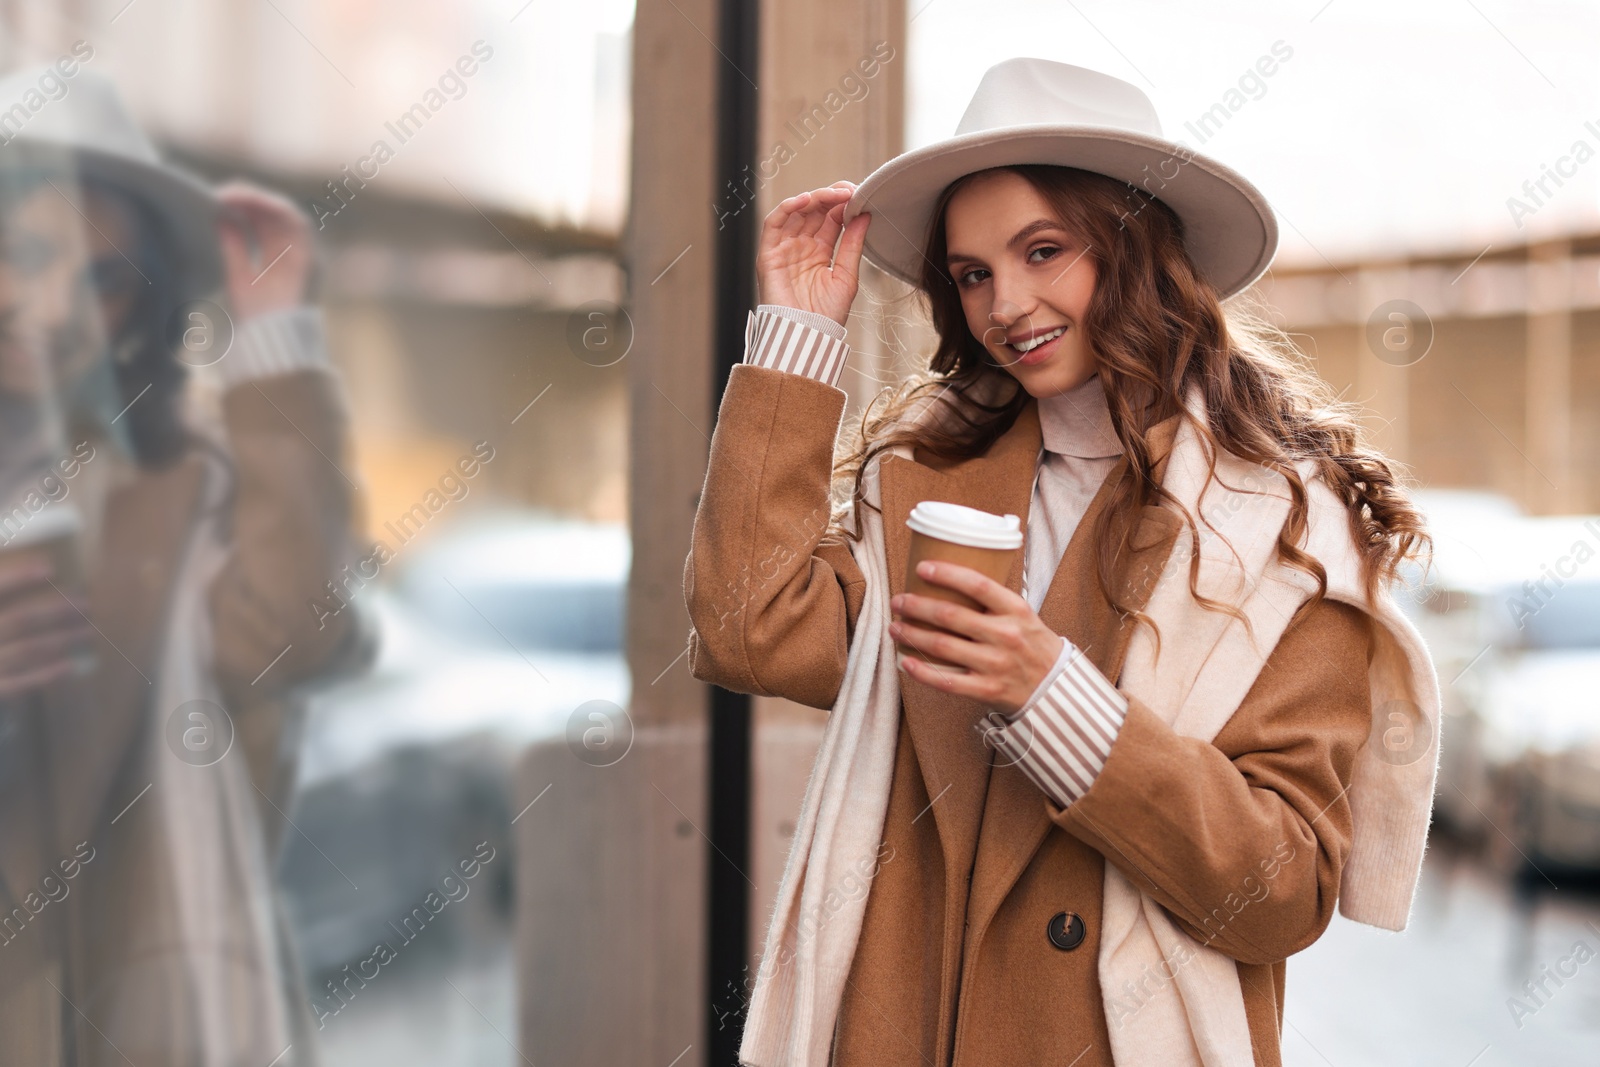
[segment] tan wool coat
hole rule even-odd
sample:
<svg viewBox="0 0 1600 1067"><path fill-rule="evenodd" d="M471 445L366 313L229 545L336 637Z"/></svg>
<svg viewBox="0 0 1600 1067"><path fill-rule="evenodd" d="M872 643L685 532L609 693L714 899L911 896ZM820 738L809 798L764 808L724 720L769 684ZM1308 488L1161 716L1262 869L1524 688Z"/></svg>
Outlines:
<svg viewBox="0 0 1600 1067"><path fill-rule="evenodd" d="M1372 718L1366 679L1372 640L1366 615L1350 605L1324 600L1285 633L1236 714L1210 744L1181 736L1135 698L1103 771L1085 796L1063 811L1016 767L999 760L973 727L988 709L901 676L902 716L879 869L873 881L835 1035L833 1064L971 1067L999 1063L1113 1064L1107 1022L1173 991L1156 973L1123 990L1101 990L1097 975L1104 866L1107 861L1171 913L1187 932L1236 959L1257 1065L1279 1065L1286 958L1313 943L1330 922L1353 828L1345 791ZM684 577L693 676L732 689L830 709L839 690L865 586L847 544L824 533L833 449L846 401L842 390L798 375L739 364L724 393ZM945 500L1026 519L1041 440L1036 405L983 455L959 462L884 456L880 475L891 595L903 591L909 510L923 499ZM1117 680L1134 625L1099 593L1090 531L1128 465L1122 460L1109 473L1066 549L1040 610L1042 621L1077 644L1108 678ZM1173 511L1144 507L1115 573L1126 601L1142 607L1182 527ZM1072 949L1056 948L1047 930L1062 911L1082 917L1087 935ZM1159 478L1178 423L1175 416L1151 430ZM1129 520L1118 517L1110 534L1120 542ZM1021 552L1007 585L1020 590Z"/></svg>
<svg viewBox="0 0 1600 1067"><path fill-rule="evenodd" d="M221 909L224 902L187 895L167 857L173 827L159 815L153 760L172 758L159 740L172 709L153 706L161 667L161 641L186 539L202 504L203 458L195 448L163 470L134 470L108 494L100 555L89 563L89 614L98 630L97 669L78 690L59 686L0 743L0 761L35 759L0 776L0 885L32 890L65 857L89 855L60 904L51 904L0 949L0 1066L201 1063L204 1027L188 983L197 959L221 960L239 986L284 982L297 1046L281 1066L313 1062L309 1012L292 959L261 973L238 943L196 945L185 939L184 905ZM230 563L208 590L216 678L237 735L226 759L243 759L258 795L260 828L269 849L283 836L290 784L283 735L299 713L298 685L362 663L364 634L355 611L343 612L321 624L311 606L354 553L358 499L333 463L346 463L350 448L345 405L334 377L319 371L300 371L237 386L224 394L222 411L236 484L229 506L232 530ZM244 1014L225 1020L226 1040L242 1046L258 1039L262 1065L283 1049L265 1046L263 1020ZM198 850L222 851L198 818L187 839ZM236 896L267 892L270 886L238 884ZM0 713L22 714L0 700Z"/></svg>

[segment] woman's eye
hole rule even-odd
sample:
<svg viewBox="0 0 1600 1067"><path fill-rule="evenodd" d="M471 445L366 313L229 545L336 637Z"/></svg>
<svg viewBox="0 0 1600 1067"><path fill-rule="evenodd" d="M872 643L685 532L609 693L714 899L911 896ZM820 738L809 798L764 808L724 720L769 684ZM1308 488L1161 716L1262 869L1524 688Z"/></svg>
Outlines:
<svg viewBox="0 0 1600 1067"><path fill-rule="evenodd" d="M987 276L988 272L981 268L973 268L960 274L957 279L958 283L965 287L975 285L982 281Z"/></svg>
<svg viewBox="0 0 1600 1067"><path fill-rule="evenodd" d="M1036 263L1046 261L1052 258L1062 250L1058 246L1043 245L1030 250L1028 258L1030 262Z"/></svg>

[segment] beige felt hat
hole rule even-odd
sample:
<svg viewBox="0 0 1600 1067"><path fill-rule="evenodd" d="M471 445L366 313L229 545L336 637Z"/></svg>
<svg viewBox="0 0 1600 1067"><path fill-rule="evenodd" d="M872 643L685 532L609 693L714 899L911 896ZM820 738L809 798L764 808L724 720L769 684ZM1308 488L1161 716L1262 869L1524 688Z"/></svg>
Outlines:
<svg viewBox="0 0 1600 1067"><path fill-rule="evenodd" d="M872 216L864 253L875 264L911 285L920 285L921 265L936 202L949 183L976 171L1015 164L1050 164L1084 169L1127 181L1156 196L1183 220L1190 260L1224 299L1245 289L1268 268L1278 243L1278 229L1272 209L1258 189L1232 169L1164 137L1154 107L1142 91L1128 82L1082 67L1035 58L1015 58L993 66L984 75L953 137L900 155L879 167L860 184L845 210L845 222L868 211Z"/></svg>
<svg viewBox="0 0 1600 1067"><path fill-rule="evenodd" d="M222 264L216 229L218 205L206 183L162 159L156 147L133 118L112 80L83 69L66 79L54 67L38 67L0 77L0 106L7 124L0 125L0 181L14 171L60 171L105 182L139 199L160 216L174 244L178 285L186 297L208 295L222 284ZM61 95L44 96L40 85L61 89Z"/></svg>

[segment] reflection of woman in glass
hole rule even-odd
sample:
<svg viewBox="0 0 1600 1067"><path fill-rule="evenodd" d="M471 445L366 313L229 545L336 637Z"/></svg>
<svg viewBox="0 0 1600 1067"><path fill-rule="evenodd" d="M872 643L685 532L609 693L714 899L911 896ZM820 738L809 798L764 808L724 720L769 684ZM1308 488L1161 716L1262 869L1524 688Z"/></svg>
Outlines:
<svg viewBox="0 0 1600 1067"><path fill-rule="evenodd" d="M272 900L270 874L294 749L297 685L360 661L364 644L352 612L319 621L309 605L353 554L354 507L344 409L327 357L319 313L304 304L313 252L309 225L286 200L239 183L211 192L160 163L106 83L80 73L69 96L37 115L0 160L0 405L28 430L0 438L0 484L22 494L2 505L28 529L66 530L71 552L14 552L0 522L0 892L0 1063L266 1064L311 1062L306 1008ZM27 487L45 483L48 506L32 511Z"/></svg>

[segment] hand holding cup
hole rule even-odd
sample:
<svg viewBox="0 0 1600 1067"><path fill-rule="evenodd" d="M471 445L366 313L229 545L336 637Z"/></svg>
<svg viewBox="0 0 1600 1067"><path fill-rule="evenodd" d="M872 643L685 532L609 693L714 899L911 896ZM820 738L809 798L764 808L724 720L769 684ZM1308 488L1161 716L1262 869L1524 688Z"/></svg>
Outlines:
<svg viewBox="0 0 1600 1067"><path fill-rule="evenodd" d="M1053 667L1061 650L1061 637L1047 627L1027 601L1004 585L1023 537L1016 516L998 516L943 502L921 502L907 522L912 530L906 573L906 591L892 599L890 632L903 654L899 665L909 676L934 688L972 698L1008 714L1019 710Z"/></svg>
<svg viewBox="0 0 1600 1067"><path fill-rule="evenodd" d="M62 578L47 557L6 553L0 555L0 697L12 697L44 686L75 673L82 659L83 650L94 634L82 612L59 587Z"/></svg>

